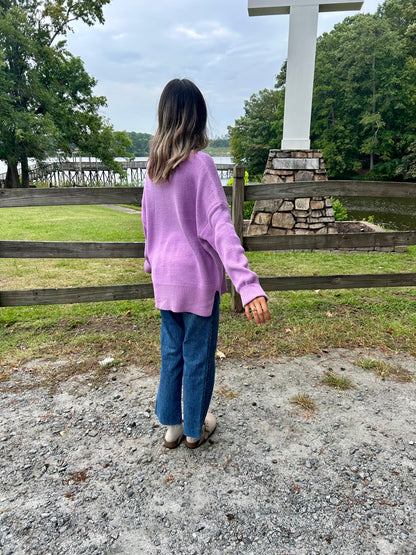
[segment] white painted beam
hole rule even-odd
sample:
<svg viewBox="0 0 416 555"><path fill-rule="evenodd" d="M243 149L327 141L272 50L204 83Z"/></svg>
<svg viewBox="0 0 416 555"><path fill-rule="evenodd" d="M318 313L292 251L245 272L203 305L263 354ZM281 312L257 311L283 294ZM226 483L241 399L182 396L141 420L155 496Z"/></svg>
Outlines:
<svg viewBox="0 0 416 555"><path fill-rule="evenodd" d="M319 12L348 11L359 11L363 5L364 1L330 0L248 0L248 11L250 16L271 15L289 14L291 7L304 5L319 4Z"/></svg>

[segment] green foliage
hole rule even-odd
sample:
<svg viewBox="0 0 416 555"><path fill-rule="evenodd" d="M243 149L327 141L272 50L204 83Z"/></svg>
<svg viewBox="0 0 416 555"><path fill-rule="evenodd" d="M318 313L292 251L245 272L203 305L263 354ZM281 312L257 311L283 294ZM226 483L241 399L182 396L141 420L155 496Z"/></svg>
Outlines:
<svg viewBox="0 0 416 555"><path fill-rule="evenodd" d="M230 137L227 135L223 135L225 136L217 137L215 138L210 140L209 146L215 148L229 148L230 146Z"/></svg>
<svg viewBox="0 0 416 555"><path fill-rule="evenodd" d="M1 111L0 126L0 158L8 163L8 178L5 186L19 186L17 163L22 164L22 184L28 187L28 157L41 161L48 156L60 153L67 156L75 146L83 153L95 156L114 169L121 170L120 165L114 161L115 157L126 155L126 148L131 144L124 133L114 132L112 126L98 113L106 103L105 97L94 95L95 80L85 71L82 61L66 50L65 35L69 32L71 22L78 20L90 25L97 21L103 22L103 6L111 0L85 0L81 2L70 0L49 0L45 1L10 0L0 2L0 107Z"/></svg>
<svg viewBox="0 0 416 555"><path fill-rule="evenodd" d="M382 17L388 20L392 28L396 30L402 37L408 37L412 36L412 32L416 21L416 5L415 0L386 0L379 5L377 13Z"/></svg>
<svg viewBox="0 0 416 555"><path fill-rule="evenodd" d="M249 175L248 171L245 171L245 185L247 185L249 181ZM228 181L227 184L227 186L233 186L233 184L234 180L232 176Z"/></svg>
<svg viewBox="0 0 416 555"><path fill-rule="evenodd" d="M339 200L332 197L331 196L332 205L334 212L335 221L346 221L349 219L348 214L346 209Z"/></svg>
<svg viewBox="0 0 416 555"><path fill-rule="evenodd" d="M365 180L380 181L393 180L397 174L397 168L401 160L396 159L392 159L387 161L382 161L374 165L374 168L364 175L359 178Z"/></svg>
<svg viewBox="0 0 416 555"><path fill-rule="evenodd" d="M255 203L255 201L246 201L245 203L244 201L244 206L243 217L245 220L249 220L251 217Z"/></svg>
<svg viewBox="0 0 416 555"><path fill-rule="evenodd" d="M245 104L245 115L235 121L235 125L228 128L230 138L231 154L235 163L242 162L247 163L247 167L250 177L263 172L266 164L269 149L280 147L282 135L283 91L264 89L257 94L253 94Z"/></svg>
<svg viewBox="0 0 416 555"><path fill-rule="evenodd" d="M375 223L375 217L373 215L369 215L366 219L366 217L363 217L362 220L363 222L367 222L373 224Z"/></svg>
<svg viewBox="0 0 416 555"><path fill-rule="evenodd" d="M43 2L30 2L31 5L36 4L40 7L43 7L43 16L49 19L48 30L50 35L53 39L58 35L65 34L70 28L70 24L74 21L81 21L90 26L97 22L104 24L103 7L111 2L108 0L84 0L80 1L68 0L47 0Z"/></svg>
<svg viewBox="0 0 416 555"><path fill-rule="evenodd" d="M365 357L361 357L356 360L355 364L365 370L374 372L377 375L383 379L387 378L399 382L412 382L416 379L411 372L399 365L387 361L370 359Z"/></svg>
<svg viewBox="0 0 416 555"><path fill-rule="evenodd" d="M244 204L243 218L246 220L250 219L255 203L255 201L245 201ZM249 181L249 176L248 171L245 171L245 185L247 185ZM227 181L227 186L233 186L233 178L230 178L228 182Z"/></svg>
<svg viewBox="0 0 416 555"><path fill-rule="evenodd" d="M330 177L352 176L358 169L373 170L377 164L400 158L416 132L415 119L416 115L415 106L416 96L412 90L414 74L403 39L388 18L379 14L362 14L347 18L330 33L326 33L318 39L311 135L314 148L322 148ZM394 163L390 168L394 172Z"/></svg>
<svg viewBox="0 0 416 555"><path fill-rule="evenodd" d="M126 151L130 153L137 157L145 157L149 155L150 149L150 144L152 137L152 135L146 133L128 132L127 131L127 135L131 141L132 145Z"/></svg>
<svg viewBox="0 0 416 555"><path fill-rule="evenodd" d="M406 180L416 180L416 141L409 146L408 153L402 159L396 170L396 174L402 176Z"/></svg>

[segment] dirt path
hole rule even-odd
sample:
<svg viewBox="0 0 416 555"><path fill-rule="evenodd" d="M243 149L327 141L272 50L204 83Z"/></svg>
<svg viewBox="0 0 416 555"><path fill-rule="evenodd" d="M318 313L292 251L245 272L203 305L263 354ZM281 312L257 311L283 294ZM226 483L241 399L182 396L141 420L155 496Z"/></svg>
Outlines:
<svg viewBox="0 0 416 555"><path fill-rule="evenodd" d="M162 447L163 431L153 414L157 379L138 366L108 368L107 379L99 385L87 376L75 376L50 390L37 386L43 370L68 363L64 360L51 363L37 360L14 372L13 379L1 383L0 444L0 551L2 555L53 553L198 554L246 553L251 554L412 554L416 552L416 382L407 383L385 380L357 366L359 356L386 360L382 352L335 350L323 354L258 362L229 360L219 360L212 410L218 415L218 428L211 441L194 452L182 445L171 452ZM342 392L322 384L323 375L332 368L336 375L349 378L355 387ZM406 355L396 355L388 360L416 375L416 360ZM317 408L310 412L289 401L299 393L309 394Z"/></svg>

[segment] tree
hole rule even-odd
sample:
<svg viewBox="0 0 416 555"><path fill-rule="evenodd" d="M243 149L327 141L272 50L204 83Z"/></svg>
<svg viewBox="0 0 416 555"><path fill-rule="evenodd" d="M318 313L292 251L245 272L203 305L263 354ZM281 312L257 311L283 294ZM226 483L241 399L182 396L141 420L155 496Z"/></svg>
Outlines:
<svg viewBox="0 0 416 555"><path fill-rule="evenodd" d="M379 16L389 21L391 28L394 28L399 33L401 37L405 37L411 28L414 28L416 21L416 0L385 0L378 8L377 12Z"/></svg>
<svg viewBox="0 0 416 555"><path fill-rule="evenodd" d="M229 126L228 130L230 137L231 154L235 162L245 161L250 177L254 177L263 173L267 159L269 149L281 147L284 95L282 90L273 90L265 89L251 96L249 101L245 101L245 115L236 120L234 126Z"/></svg>
<svg viewBox="0 0 416 555"><path fill-rule="evenodd" d="M406 54L403 41L387 20L379 15L361 14L348 18L318 39L311 135L314 146L323 149L330 175L335 176L349 175L361 167L373 170L377 162L399 159L411 141L415 130L411 123L415 115L414 109L406 96L407 83L403 68L406 64Z"/></svg>
<svg viewBox="0 0 416 555"><path fill-rule="evenodd" d="M230 144L230 138L227 134L223 136L219 136L214 138L210 140L210 146L216 148L229 148Z"/></svg>
<svg viewBox="0 0 416 555"><path fill-rule="evenodd" d="M416 180L416 141L409 146L408 153L402 158L401 162L398 166L396 171L397 175L401 175L405 180Z"/></svg>
<svg viewBox="0 0 416 555"><path fill-rule="evenodd" d="M127 132L127 135L132 142L132 146L127 150L135 156L138 157L145 157L149 155L150 149L150 144L152 137L150 134L144 133L131 132Z"/></svg>
<svg viewBox="0 0 416 555"><path fill-rule="evenodd" d="M115 133L111 125L98 113L106 103L106 98L94 95L93 91L96 81L85 71L82 61L66 50L65 36L70 30L71 21L80 20L91 26L95 21L104 22L102 8L111 0L30 0L0 0L0 122L0 158L7 163L6 187L19 187L18 163L21 167L23 186L29 186L29 157L41 161L50 155L69 155L74 147L86 154L96 156L115 170L122 169L113 158L125 155L130 142L124 133Z"/></svg>

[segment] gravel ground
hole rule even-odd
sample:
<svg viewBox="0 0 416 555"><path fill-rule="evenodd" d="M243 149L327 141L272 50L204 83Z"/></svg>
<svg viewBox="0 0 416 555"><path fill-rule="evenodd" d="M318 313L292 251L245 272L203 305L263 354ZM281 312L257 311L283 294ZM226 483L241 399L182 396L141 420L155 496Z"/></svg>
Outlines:
<svg viewBox="0 0 416 555"><path fill-rule="evenodd" d="M163 431L153 414L157 379L138 366L111 369L100 386L83 376L75 376L49 390L37 383L39 370L66 365L66 361L33 361L15 372L12 380L1 383L0 480L0 554L203 554L245 553L250 554L416 554L416 467L416 384L383 380L355 364L362 351L333 350L328 353L260 362L219 360L212 410L218 415L218 428L211 441L193 452L182 445L173 452L162 446ZM353 381L354 389L339 391L322 384L322 375L330 368ZM307 393L315 400L316 409L311 415L289 401L297 393ZM390 359L416 375L416 360L407 355L396 355ZM371 358L385 360L382 352L371 352Z"/></svg>

